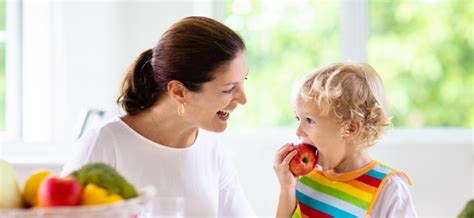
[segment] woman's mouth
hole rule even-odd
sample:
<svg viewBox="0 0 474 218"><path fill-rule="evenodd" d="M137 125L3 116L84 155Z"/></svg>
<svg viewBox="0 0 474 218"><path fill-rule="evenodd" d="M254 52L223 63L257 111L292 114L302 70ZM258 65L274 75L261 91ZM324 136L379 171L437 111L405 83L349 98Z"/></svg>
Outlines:
<svg viewBox="0 0 474 218"><path fill-rule="evenodd" d="M225 121L229 118L229 116L232 111L228 110L221 110L217 112L218 117L222 120Z"/></svg>

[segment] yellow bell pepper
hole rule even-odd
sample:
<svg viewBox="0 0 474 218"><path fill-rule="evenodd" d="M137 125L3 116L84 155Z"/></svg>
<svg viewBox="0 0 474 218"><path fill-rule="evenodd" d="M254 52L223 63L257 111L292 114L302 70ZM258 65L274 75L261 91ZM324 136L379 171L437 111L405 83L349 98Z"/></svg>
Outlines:
<svg viewBox="0 0 474 218"><path fill-rule="evenodd" d="M124 199L120 196L112 193L110 194L104 189L92 183L90 183L86 185L86 186L83 190L81 198L81 204L90 206L95 205L108 204L112 204L123 200Z"/></svg>

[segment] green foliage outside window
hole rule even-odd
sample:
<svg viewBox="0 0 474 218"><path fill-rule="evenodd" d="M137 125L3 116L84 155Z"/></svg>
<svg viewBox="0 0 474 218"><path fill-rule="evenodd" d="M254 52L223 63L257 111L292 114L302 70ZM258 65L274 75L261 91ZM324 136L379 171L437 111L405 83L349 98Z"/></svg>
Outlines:
<svg viewBox="0 0 474 218"><path fill-rule="evenodd" d="M5 109L6 105L5 100L5 88L6 84L5 77L5 44L4 42L0 42L0 131L6 130L5 129ZM5 9L5 2L4 0L0 0L0 32L3 32L5 29L5 20L6 16Z"/></svg>
<svg viewBox="0 0 474 218"><path fill-rule="evenodd" d="M458 126L474 126L474 77L473 66L474 30L473 26L474 20L473 2L469 0L437 1L408 1L404 0L382 1L369 1L369 22L368 61L383 77L391 104L391 112L395 127ZM294 117L290 103L291 88L294 82L304 74L317 67L333 63L340 60L340 1L288 1L228 0L226 23L243 37L246 43L250 71L246 87L248 102L246 106L239 108L230 121L231 127L269 127L294 125Z"/></svg>
<svg viewBox="0 0 474 218"><path fill-rule="evenodd" d="M295 124L294 114L290 104L290 97L293 84L296 80L316 67L328 63L336 61L340 57L339 10L339 4L335 2L309 1L305 3L298 4L288 1L264 1L251 0L247 1L227 1L227 17L225 23L235 30L243 37L247 47L247 57L249 68L249 75L245 85L248 102L244 107L239 107L230 120L230 126L240 128L288 126Z"/></svg>
<svg viewBox="0 0 474 218"><path fill-rule="evenodd" d="M5 45L4 43L0 43L0 131L6 130L5 129L5 105L6 107L5 100L5 88L6 84L5 77Z"/></svg>
<svg viewBox="0 0 474 218"><path fill-rule="evenodd" d="M5 11L6 1L4 0L0 0L0 31L6 30L5 29L6 14Z"/></svg>
<svg viewBox="0 0 474 218"><path fill-rule="evenodd" d="M382 75L388 91L395 126L408 126L412 127L433 126L474 126L474 10L474 2L469 0L431 1L415 1L393 0L391 1L370 1L370 36L368 44L368 60Z"/></svg>

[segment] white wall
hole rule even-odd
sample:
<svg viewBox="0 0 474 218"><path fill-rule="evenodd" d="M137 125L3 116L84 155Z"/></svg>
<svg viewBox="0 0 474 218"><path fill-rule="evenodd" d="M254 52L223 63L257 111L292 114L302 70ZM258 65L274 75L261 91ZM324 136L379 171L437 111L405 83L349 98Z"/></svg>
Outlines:
<svg viewBox="0 0 474 218"><path fill-rule="evenodd" d="M118 112L115 101L119 93L120 82L129 66L138 55L146 49L154 47L167 27L184 17L194 15L212 16L212 2L191 0L179 1L128 1L114 0L112 1L26 1L22 3L23 14L21 22L22 36L22 73L24 84L20 93L23 119L22 137L24 143L51 143L70 144L75 138L81 114L88 109L104 109L117 114ZM19 6L18 1L8 2L8 6Z"/></svg>
<svg viewBox="0 0 474 218"><path fill-rule="evenodd" d="M143 50L154 47L161 35L167 27L181 18L195 14L193 1L117 1L79 2L74 1L63 3L63 13L64 19L63 23L66 79L66 98L64 104L66 108L64 129L73 130L82 110L89 108L101 108L117 112L115 101L118 95L120 82L129 65ZM72 134L71 130L64 134Z"/></svg>

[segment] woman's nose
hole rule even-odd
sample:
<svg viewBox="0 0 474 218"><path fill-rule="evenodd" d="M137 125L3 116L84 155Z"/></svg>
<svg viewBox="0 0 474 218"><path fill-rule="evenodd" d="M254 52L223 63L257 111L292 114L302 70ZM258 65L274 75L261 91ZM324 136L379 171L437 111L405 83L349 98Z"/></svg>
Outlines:
<svg viewBox="0 0 474 218"><path fill-rule="evenodd" d="M245 92L242 88L239 93L238 91L238 96L236 98L239 104L240 103L242 105L246 104L247 101Z"/></svg>

